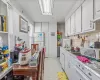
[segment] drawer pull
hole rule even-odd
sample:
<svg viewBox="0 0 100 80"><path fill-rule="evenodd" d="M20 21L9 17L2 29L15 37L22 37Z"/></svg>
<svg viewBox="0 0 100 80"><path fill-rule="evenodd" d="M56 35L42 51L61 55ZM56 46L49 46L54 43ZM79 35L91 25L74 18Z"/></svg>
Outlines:
<svg viewBox="0 0 100 80"><path fill-rule="evenodd" d="M100 10L96 11L99 12L100 12Z"/></svg>
<svg viewBox="0 0 100 80"><path fill-rule="evenodd" d="M81 69L84 70L84 68Z"/></svg>
<svg viewBox="0 0 100 80"><path fill-rule="evenodd" d="M92 77L91 73L88 73L90 77L91 75Z"/></svg>

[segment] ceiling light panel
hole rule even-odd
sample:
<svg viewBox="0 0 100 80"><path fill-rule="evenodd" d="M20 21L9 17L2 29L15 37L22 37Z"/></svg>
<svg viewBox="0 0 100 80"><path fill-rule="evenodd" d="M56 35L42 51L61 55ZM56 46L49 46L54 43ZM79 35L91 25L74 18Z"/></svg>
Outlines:
<svg viewBox="0 0 100 80"><path fill-rule="evenodd" d="M52 0L39 0L39 4L43 15L52 15Z"/></svg>

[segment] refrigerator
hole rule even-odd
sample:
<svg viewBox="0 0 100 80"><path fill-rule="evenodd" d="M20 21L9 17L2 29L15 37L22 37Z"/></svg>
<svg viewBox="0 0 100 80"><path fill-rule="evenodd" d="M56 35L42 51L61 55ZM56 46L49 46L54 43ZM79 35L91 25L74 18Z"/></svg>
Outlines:
<svg viewBox="0 0 100 80"><path fill-rule="evenodd" d="M39 44L39 50L45 46L45 34L42 32L37 32L33 34L33 39L34 37L33 41L34 39L33 43L35 44Z"/></svg>

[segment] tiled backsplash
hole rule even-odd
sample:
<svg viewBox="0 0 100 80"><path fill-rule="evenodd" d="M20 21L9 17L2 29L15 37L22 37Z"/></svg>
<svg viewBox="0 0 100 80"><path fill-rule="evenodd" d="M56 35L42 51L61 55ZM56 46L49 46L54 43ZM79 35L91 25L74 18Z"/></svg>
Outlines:
<svg viewBox="0 0 100 80"><path fill-rule="evenodd" d="M100 41L100 32L94 32L96 33L91 32L91 33L84 34L71 37L70 37L72 40L72 45L75 47L81 47L82 43L82 39L86 40L84 42L84 47L89 47L90 42L93 42Z"/></svg>

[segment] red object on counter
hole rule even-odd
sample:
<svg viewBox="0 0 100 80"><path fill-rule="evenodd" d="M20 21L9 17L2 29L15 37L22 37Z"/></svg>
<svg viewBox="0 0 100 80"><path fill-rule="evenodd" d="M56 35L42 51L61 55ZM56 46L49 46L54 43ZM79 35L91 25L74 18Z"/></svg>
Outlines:
<svg viewBox="0 0 100 80"><path fill-rule="evenodd" d="M35 49L33 50L37 51L39 47L39 44L31 44L31 49Z"/></svg>
<svg viewBox="0 0 100 80"><path fill-rule="evenodd" d="M29 49L25 48L24 50L19 53L27 53L31 51L31 49Z"/></svg>
<svg viewBox="0 0 100 80"><path fill-rule="evenodd" d="M90 60L88 58L81 56L77 56L77 57L81 62L86 63L90 63Z"/></svg>

